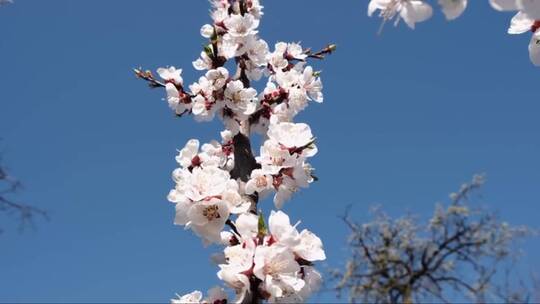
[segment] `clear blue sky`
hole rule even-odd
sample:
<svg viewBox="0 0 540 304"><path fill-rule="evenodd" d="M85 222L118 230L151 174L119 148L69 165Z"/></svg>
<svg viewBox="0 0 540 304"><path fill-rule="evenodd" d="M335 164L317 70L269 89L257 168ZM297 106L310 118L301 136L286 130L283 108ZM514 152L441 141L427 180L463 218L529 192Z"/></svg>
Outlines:
<svg viewBox="0 0 540 304"><path fill-rule="evenodd" d="M38 222L37 230L18 235L13 224L0 239L0 302L101 302L167 301L175 293L208 288L219 282L208 256L219 249L204 250L198 238L173 224L174 209L165 196L173 185L170 177L176 152L190 137L205 140L219 137L220 123L197 124L190 118L176 120L162 100L163 92L153 91L132 76L131 68L139 65L152 69L170 64L184 68L184 78L189 83L201 75L190 67L201 48L200 26L209 21L207 0L133 0L127 1L17 0L15 4L0 8L0 134L7 164L26 187L18 198L50 211L51 222ZM527 54L528 35L510 36L505 33L511 15L494 12L485 1L473 1L465 14L455 22L447 23L441 14L411 31L404 27L386 27L382 37L375 35L380 21L366 17L367 1L301 1L268 0L260 32L271 45L277 41L300 41L306 46L321 47L330 42L338 43L338 52L316 67L323 70L326 103L311 106L297 120L309 122L318 140L320 153L312 161L321 180L295 197L285 208L292 218L321 236L326 246L329 266L340 267L345 257L346 229L337 217L348 204L355 203L355 218L366 221L369 206L380 202L392 215L410 211L428 217L435 202L446 200L448 194L477 172L488 173L488 183L484 190L484 202L511 223L538 227L540 176L540 113L539 70L530 64ZM530 240L523 263L531 269L539 269L540 246L537 240ZM324 294L317 299L331 301L333 294Z"/></svg>

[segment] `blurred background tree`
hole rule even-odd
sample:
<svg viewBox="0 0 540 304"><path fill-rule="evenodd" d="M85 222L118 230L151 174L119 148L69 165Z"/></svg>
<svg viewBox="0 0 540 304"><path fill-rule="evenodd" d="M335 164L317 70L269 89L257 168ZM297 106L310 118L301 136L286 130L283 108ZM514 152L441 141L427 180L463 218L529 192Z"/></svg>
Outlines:
<svg viewBox="0 0 540 304"><path fill-rule="evenodd" d="M14 3L13 2L13 0L0 0L0 6L10 4Z"/></svg>
<svg viewBox="0 0 540 304"><path fill-rule="evenodd" d="M0 154L0 213L4 219L13 218L18 222L19 229L22 230L30 226L33 226L33 221L36 216L42 217L47 219L47 213L43 210L27 204L18 202L14 197L17 191L21 189L22 185L20 181L10 175L3 162L2 156ZM0 233L3 231L1 226L0 228Z"/></svg>
<svg viewBox="0 0 540 304"><path fill-rule="evenodd" d="M351 256L343 270L335 270L332 274L338 281L336 288L339 294L348 294L349 302L388 303L448 302L468 300L480 303L491 302L520 303L534 301L536 296L529 291L533 285L514 279L512 269L519 255L515 241L532 234L531 230L525 227L513 227L499 219L495 214L481 208L472 207L470 203L474 192L484 184L484 176L476 175L471 182L462 186L459 191L450 195L451 202L447 207L437 203L434 214L428 223L421 223L413 214L396 219L392 219L378 208L374 210L375 218L373 222L362 224L354 222L349 215L349 210L343 217L351 232L349 243Z"/></svg>

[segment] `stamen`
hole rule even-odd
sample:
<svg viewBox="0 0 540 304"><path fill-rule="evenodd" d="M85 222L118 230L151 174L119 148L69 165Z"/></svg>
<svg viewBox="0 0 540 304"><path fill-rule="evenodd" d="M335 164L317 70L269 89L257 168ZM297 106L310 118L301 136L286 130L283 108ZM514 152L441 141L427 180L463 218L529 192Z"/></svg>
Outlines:
<svg viewBox="0 0 540 304"><path fill-rule="evenodd" d="M206 207L203 211L203 216L207 218L210 221L221 218L221 216L219 213L219 207L216 205L210 205L212 206Z"/></svg>

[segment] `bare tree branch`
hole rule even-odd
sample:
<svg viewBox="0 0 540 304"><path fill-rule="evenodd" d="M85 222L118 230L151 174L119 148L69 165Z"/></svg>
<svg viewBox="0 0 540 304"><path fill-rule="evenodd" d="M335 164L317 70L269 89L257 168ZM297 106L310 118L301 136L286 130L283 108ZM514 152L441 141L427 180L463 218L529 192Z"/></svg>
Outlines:
<svg viewBox="0 0 540 304"><path fill-rule="evenodd" d="M1 156L0 159L0 213L17 218L19 225L19 230L23 230L29 226L33 226L34 220L36 216L48 219L46 211L24 203L17 202L11 198L22 186L20 182L8 174L7 169L3 166Z"/></svg>

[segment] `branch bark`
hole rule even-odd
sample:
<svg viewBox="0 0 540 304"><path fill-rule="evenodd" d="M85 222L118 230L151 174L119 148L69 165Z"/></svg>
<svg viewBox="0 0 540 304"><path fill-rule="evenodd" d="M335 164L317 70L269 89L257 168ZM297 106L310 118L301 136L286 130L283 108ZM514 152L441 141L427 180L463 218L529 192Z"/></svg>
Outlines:
<svg viewBox="0 0 540 304"><path fill-rule="evenodd" d="M233 137L234 147L234 157L235 165L231 173L232 178L236 179L238 178L245 182L249 180L252 170L259 168L255 158L252 152L250 140L248 136L241 133L239 133Z"/></svg>

